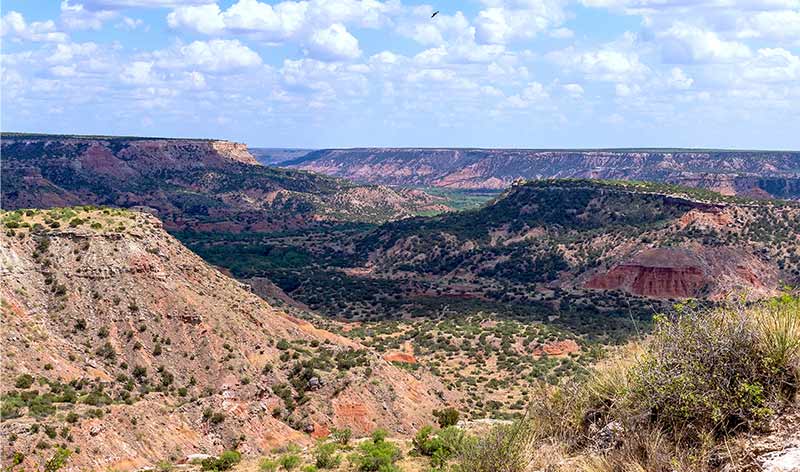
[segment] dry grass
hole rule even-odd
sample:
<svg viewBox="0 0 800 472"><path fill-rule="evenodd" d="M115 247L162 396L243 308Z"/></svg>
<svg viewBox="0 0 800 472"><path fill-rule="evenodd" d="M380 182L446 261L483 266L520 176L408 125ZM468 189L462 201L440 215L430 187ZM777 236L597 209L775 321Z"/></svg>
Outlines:
<svg viewBox="0 0 800 472"><path fill-rule="evenodd" d="M797 391L800 368L800 297L787 295L774 300L753 304L734 303L712 310L684 309L671 318L663 318L651 339L645 344L628 346L623 356L601 362L588 379L581 382L568 382L557 387L543 386L534 395L526 421L528 429L524 439L511 449L529 448L528 464L536 470L602 472L699 472L715 470L713 464L732 460L733 453L726 449L727 440L746 430L752 430L793 400ZM484 446L492 446L492 439L483 441Z"/></svg>

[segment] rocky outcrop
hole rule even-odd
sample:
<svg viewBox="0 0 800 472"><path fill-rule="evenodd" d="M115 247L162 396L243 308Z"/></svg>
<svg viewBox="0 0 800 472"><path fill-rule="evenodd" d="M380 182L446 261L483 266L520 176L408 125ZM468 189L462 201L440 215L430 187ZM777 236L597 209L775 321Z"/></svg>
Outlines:
<svg viewBox="0 0 800 472"><path fill-rule="evenodd" d="M550 356L564 356L570 354L580 352L580 345L575 341L571 339L567 339L565 340L549 342L540 347L535 348L532 353L535 356L541 356L545 355Z"/></svg>
<svg viewBox="0 0 800 472"><path fill-rule="evenodd" d="M644 149L640 150L553 150L418 148L358 148L320 150L281 164L369 183L394 185L433 186L464 189L501 189L510 186L516 179L567 178L622 179L664 182L705 188L724 193L757 197L800 198L800 152L683 150Z"/></svg>
<svg viewBox="0 0 800 472"><path fill-rule="evenodd" d="M756 258L741 251L728 249L692 248L671 248L663 247L642 250L626 260L615 265L607 270L600 270L588 277L584 286L591 289L610 290L622 290L636 295L657 298L696 298L700 297L721 298L730 292L741 291L764 295L771 293L767 286L775 287L777 283L776 271Z"/></svg>
<svg viewBox="0 0 800 472"><path fill-rule="evenodd" d="M707 282L706 276L700 268L691 266L685 267L656 267L630 263L618 265L608 272L592 277L586 284L587 288L610 290L624 289L636 295L660 298L685 298L698 296Z"/></svg>

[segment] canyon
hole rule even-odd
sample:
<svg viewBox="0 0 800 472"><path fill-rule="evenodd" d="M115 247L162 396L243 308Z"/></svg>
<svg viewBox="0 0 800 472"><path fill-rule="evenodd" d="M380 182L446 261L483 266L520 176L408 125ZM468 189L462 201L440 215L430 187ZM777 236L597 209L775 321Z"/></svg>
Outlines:
<svg viewBox="0 0 800 472"><path fill-rule="evenodd" d="M612 149L578 150L413 148L355 148L317 150L292 160L284 161L280 165L376 184L464 189L504 189L518 179L571 178L617 179L661 182L708 189L726 194L763 198L800 198L800 152L786 151L754 151L679 149Z"/></svg>

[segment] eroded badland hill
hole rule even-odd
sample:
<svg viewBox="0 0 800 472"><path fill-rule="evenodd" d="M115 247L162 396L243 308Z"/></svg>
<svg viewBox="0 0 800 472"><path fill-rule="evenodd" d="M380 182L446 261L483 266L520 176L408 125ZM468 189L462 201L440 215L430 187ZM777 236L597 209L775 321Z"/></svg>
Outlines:
<svg viewBox="0 0 800 472"><path fill-rule="evenodd" d="M436 379L423 373L412 375L366 351L361 344L316 328L271 306L240 283L216 271L163 231L160 222L148 214L109 209L74 208L46 211L34 210L2 213L6 229L0 254L2 269L3 417L4 461L14 452L24 453L24 468L39 468L59 443L79 452L71 457L68 470L106 469L132 469L166 459L179 460L193 453L216 453L234 447L253 455L290 442L306 443L336 427L348 427L363 435L380 426L400 435L412 433L429 419L431 410L454 398Z"/></svg>

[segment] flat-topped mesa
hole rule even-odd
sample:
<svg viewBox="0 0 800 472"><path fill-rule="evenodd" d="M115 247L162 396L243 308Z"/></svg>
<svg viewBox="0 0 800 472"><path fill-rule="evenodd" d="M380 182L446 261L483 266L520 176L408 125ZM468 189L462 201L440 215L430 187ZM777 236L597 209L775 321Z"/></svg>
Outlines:
<svg viewBox="0 0 800 472"><path fill-rule="evenodd" d="M246 164L256 165L260 165L254 157L249 151L246 144L242 143L227 141L212 141L211 144L213 149L220 153L221 156Z"/></svg>
<svg viewBox="0 0 800 472"><path fill-rule="evenodd" d="M504 189L517 179L562 178L582 178L640 180L695 186L732 194L766 198L800 198L800 151L746 151L690 149L581 149L568 150L420 148L357 148L317 150L291 161L285 161L282 165L376 184L427 186L466 189Z"/></svg>
<svg viewBox="0 0 800 472"><path fill-rule="evenodd" d="M297 228L330 221L380 222L428 211L445 211L440 199L423 193L380 187L363 187L344 180L298 171L262 166L250 153L244 144L221 140L99 136L49 135L2 133L3 209L46 208L80 205L102 205L126 208L149 207L170 230L229 231L270 231Z"/></svg>
<svg viewBox="0 0 800 472"><path fill-rule="evenodd" d="M80 165L103 166L113 175L115 169L123 173L125 167L142 174L166 168L172 169L206 167L216 168L236 163L252 165L260 165L249 152L245 144L222 140L154 138L130 138L79 136L29 135L12 133L3 135L3 150L7 152L28 153L32 156L45 154L53 158L77 160Z"/></svg>

